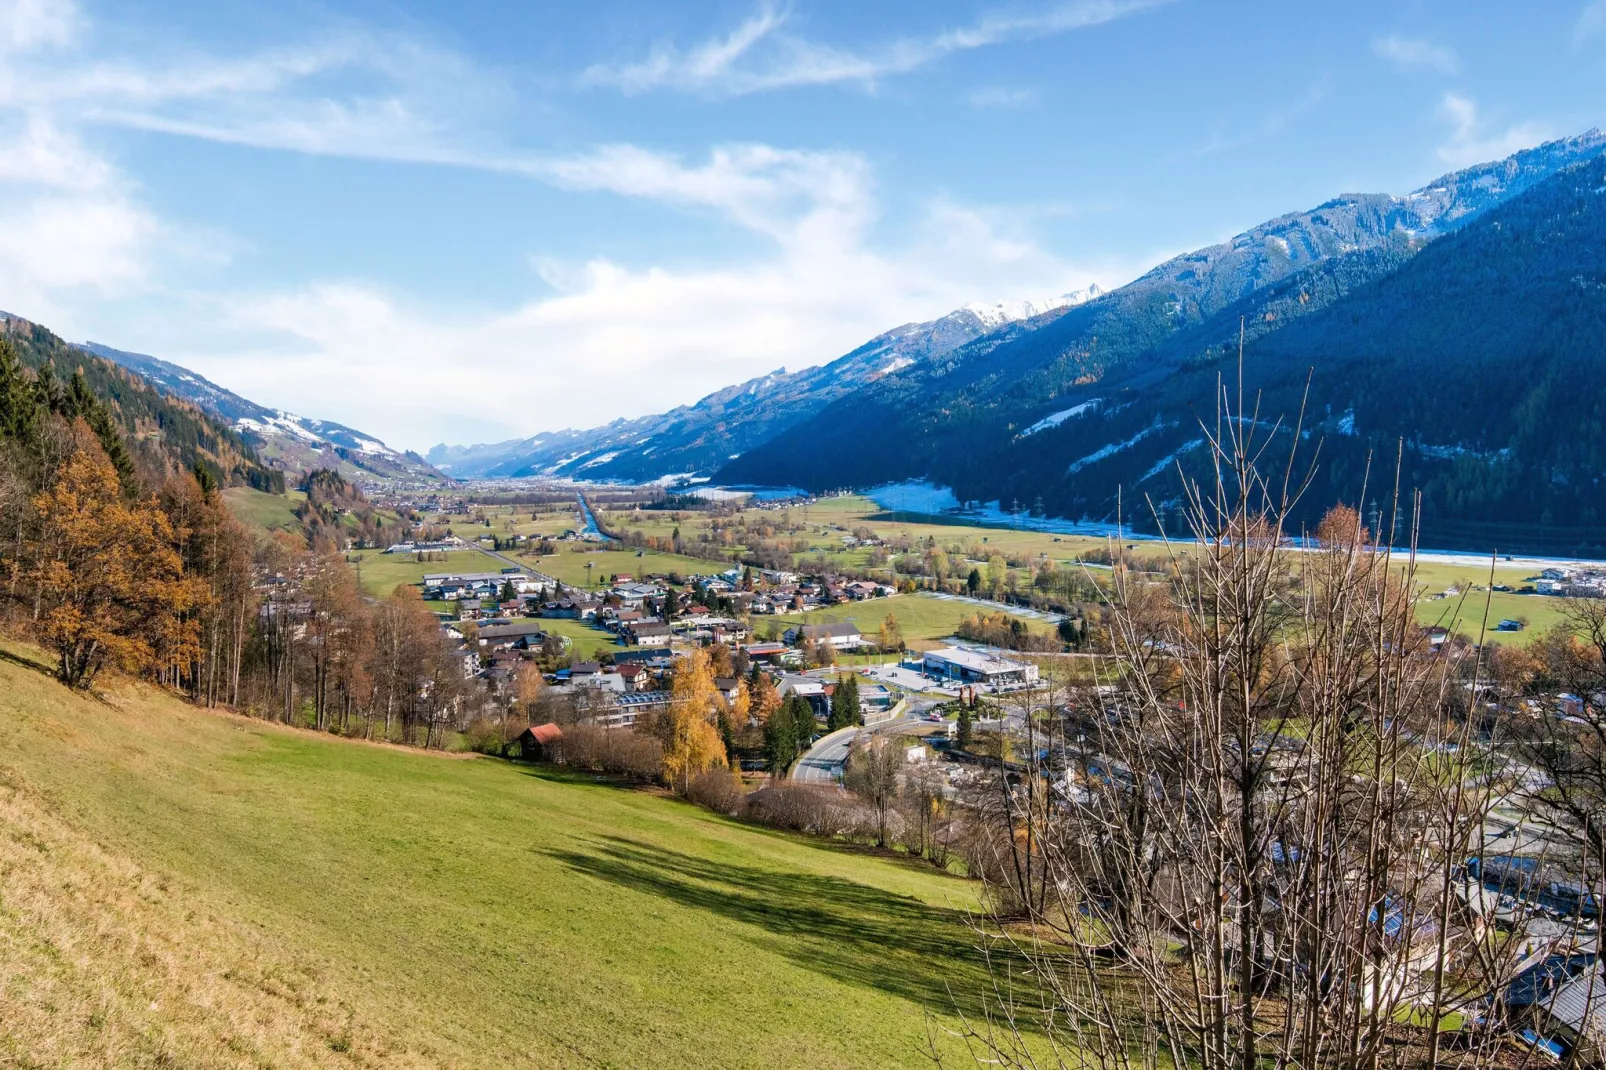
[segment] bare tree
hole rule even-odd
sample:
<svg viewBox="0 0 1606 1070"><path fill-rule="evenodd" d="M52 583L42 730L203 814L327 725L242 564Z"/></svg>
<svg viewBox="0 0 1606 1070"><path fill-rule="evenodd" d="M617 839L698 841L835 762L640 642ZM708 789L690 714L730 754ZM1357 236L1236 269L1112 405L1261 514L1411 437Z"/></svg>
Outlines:
<svg viewBox="0 0 1606 1070"><path fill-rule="evenodd" d="M1398 1065L1442 1062L1440 1023L1501 987L1513 958L1467 920L1456 892L1463 860L1477 853L1495 790L1492 747L1474 729L1458 690L1470 671L1460 647L1431 647L1413 618L1414 558L1378 545L1352 510L1334 510L1323 523L1321 551L1296 553L1285 539L1309 474L1299 455L1302 433L1223 403L1215 426L1204 428L1214 464L1209 482L1185 481L1182 512L1194 542L1168 546L1169 567L1159 574L1126 568L1118 542L1107 592L1111 654L1098 681L1057 722L1066 765L1050 784L1032 755L994 808L978 807L975 820L996 825L1013 865L982 865L980 873L1022 912L1030 935L1013 941L1036 981L1035 1005L999 993L999 1018L965 1029L978 1057L1008 1065L1045 1065L1033 1032L1047 1035L1055 1066L1234 1068ZM1288 461L1271 472L1262 464L1274 441L1288 443ZM1488 1055L1480 1040L1454 1054L1470 1063ZM1031 784L1053 800L1022 806ZM1031 866L1043 874L1041 885L1022 878Z"/></svg>
<svg viewBox="0 0 1606 1070"><path fill-rule="evenodd" d="M888 817L898 797L900 776L904 763L904 751L898 740L872 735L854 747L849 754L844 767L843 780L844 787L867 802L873 809L876 821L877 846L886 846L888 842Z"/></svg>

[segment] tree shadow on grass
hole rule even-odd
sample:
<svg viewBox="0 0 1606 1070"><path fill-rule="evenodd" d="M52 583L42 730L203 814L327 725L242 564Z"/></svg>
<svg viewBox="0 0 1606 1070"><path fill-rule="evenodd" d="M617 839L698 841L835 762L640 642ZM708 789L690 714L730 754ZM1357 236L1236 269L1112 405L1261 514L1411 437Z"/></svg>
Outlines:
<svg viewBox="0 0 1606 1070"><path fill-rule="evenodd" d="M757 929L744 937L799 966L838 981L898 996L938 1013L980 1017L993 1001L995 975L1012 974L1014 985L1029 984L1017 956L994 948L990 963L980 947L986 939L971 926L968 916L841 878L710 860L619 837L607 837L592 842L590 850L555 850L544 852L577 872L704 911Z"/></svg>
<svg viewBox="0 0 1606 1070"><path fill-rule="evenodd" d="M26 656L0 646L0 661L15 665L35 672L52 679L56 679L56 667L48 661Z"/></svg>
<svg viewBox="0 0 1606 1070"><path fill-rule="evenodd" d="M609 787L625 791L652 795L692 809L701 818L731 827L752 835L781 841L796 846L832 853L875 858L887 864L917 872L925 877L964 882L967 878L948 869L938 868L922 857L866 843L771 827L742 817L729 815L702 807L668 791L621 776L548 764L508 760L522 774L554 783Z"/></svg>

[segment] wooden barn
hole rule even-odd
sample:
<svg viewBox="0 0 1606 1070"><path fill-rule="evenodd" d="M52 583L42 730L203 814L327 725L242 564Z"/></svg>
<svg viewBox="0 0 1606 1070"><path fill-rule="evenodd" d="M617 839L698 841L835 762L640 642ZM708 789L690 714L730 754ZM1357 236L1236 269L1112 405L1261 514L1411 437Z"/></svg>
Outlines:
<svg viewBox="0 0 1606 1070"><path fill-rule="evenodd" d="M547 761L552 759L554 746L562 739L562 732L559 726L553 723L528 726L514 741L519 749L519 755L522 759L532 761Z"/></svg>

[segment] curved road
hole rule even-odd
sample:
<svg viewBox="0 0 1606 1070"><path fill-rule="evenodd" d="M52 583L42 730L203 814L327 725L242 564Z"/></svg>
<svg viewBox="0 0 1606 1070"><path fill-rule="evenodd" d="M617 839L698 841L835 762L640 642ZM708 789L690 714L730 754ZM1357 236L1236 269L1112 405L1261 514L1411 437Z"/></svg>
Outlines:
<svg viewBox="0 0 1606 1070"><path fill-rule="evenodd" d="M853 742L861 732L877 733L895 729L908 729L922 725L931 727L933 723L924 719L923 712L930 702L919 708L912 708L905 716L868 727L853 727L841 729L821 737L795 764L790 775L792 779L804 782L835 784L840 783L846 758Z"/></svg>

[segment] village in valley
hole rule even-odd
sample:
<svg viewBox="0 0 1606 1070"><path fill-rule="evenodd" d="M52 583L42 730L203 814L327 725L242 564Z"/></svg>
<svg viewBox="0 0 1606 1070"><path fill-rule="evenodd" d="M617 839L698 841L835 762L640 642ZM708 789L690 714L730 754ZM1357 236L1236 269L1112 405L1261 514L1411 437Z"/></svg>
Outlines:
<svg viewBox="0 0 1606 1070"><path fill-rule="evenodd" d="M513 705L538 676L549 724L531 724L511 743L532 755L550 752L565 723L633 729L669 706L677 661L693 649L708 653L720 709L749 711L733 732L742 769L762 777L770 772L760 732L769 710L754 708L748 695L761 689L784 701L797 698L810 712L807 736L853 728L906 741L905 757L912 762L955 751L959 708L976 713L968 732L1002 732L1007 719L977 707L978 694L998 701L1039 683L1039 665L1020 652L1063 654L1086 639L1085 624L1053 608L1056 590L1038 589L1034 605L1012 574L1002 590L971 583L970 570L985 576L990 561L965 559L956 594L931 591L932 575L897 577L893 554L910 552L907 534L895 546L862 524L843 524L828 501L737 502L743 509L688 495L666 511L660 494L593 488L575 494L571 513L431 497L411 506L436 520L423 535L386 546L377 556L427 569L412 584L442 620L441 630L460 651L465 678L480 684L479 702ZM747 547L735 547L735 563L720 569L707 544L688 537L745 511L774 518L784 528L804 525L807 508L824 515L817 534L830 550L789 569L754 564ZM800 746L794 776L840 782L848 747L821 742L835 761L807 761L809 746ZM674 527L660 550L642 532L658 512ZM1017 649L993 646L978 623L990 619ZM604 532L587 504L599 491L615 500L598 509L613 535ZM857 710L844 712L837 692L851 674ZM432 562L449 559L469 567L437 571ZM990 599L1017 597L1019 606ZM489 522L490 536L473 532Z"/></svg>

